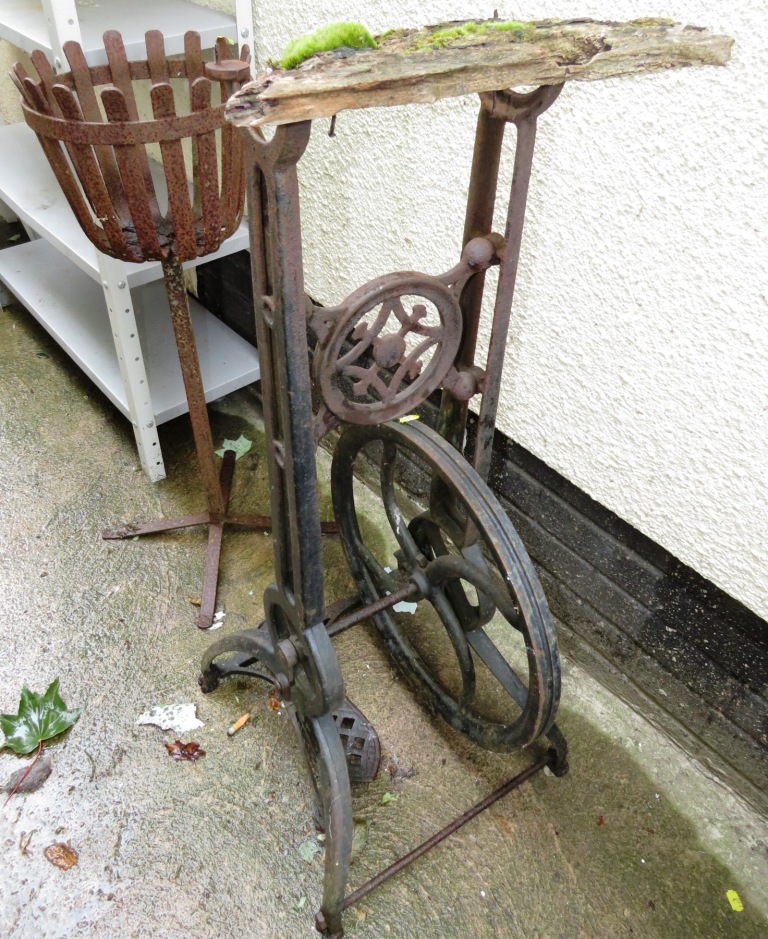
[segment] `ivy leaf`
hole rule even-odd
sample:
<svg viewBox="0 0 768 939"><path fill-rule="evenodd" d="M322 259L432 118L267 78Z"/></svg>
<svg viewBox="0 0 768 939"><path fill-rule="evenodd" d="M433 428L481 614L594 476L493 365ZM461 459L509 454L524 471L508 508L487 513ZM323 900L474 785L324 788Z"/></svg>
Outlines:
<svg viewBox="0 0 768 939"><path fill-rule="evenodd" d="M58 692L59 679L55 678L44 694L36 694L24 686L22 690L17 714L0 714L0 726L6 738L4 746L8 747L18 754L26 754L32 752L43 741L61 734L77 721L83 709L79 707L69 712Z"/></svg>
<svg viewBox="0 0 768 939"><path fill-rule="evenodd" d="M321 850L318 844L314 841L303 841L299 847L298 852L301 858L307 863L311 863L316 854Z"/></svg>

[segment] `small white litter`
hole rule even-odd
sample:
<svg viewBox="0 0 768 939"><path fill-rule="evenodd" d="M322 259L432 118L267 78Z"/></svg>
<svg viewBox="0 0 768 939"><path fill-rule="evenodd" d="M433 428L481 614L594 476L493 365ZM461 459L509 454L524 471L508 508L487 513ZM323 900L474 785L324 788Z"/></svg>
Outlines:
<svg viewBox="0 0 768 939"><path fill-rule="evenodd" d="M393 612L400 612L404 613L415 614L418 607L417 603L406 601L400 601L392 607ZM388 567L383 568L387 573L391 573L392 569Z"/></svg>
<svg viewBox="0 0 768 939"><path fill-rule="evenodd" d="M222 627L226 613L222 610L218 610L214 615L212 623L208 630L209 631L217 629Z"/></svg>
<svg viewBox="0 0 768 939"><path fill-rule="evenodd" d="M203 726L203 722L196 717L196 704L191 703L187 704L174 704L162 706L154 706L140 716L135 723L139 725L155 725L164 730L171 730L178 734L184 734Z"/></svg>

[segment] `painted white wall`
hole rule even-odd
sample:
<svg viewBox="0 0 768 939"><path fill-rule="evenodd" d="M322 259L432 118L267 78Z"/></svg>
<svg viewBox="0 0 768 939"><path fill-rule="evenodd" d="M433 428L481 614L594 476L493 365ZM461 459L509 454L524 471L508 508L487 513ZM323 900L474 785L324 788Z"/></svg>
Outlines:
<svg viewBox="0 0 768 939"><path fill-rule="evenodd" d="M497 0L406 0L396 5L378 0L289 0L277 4L254 1L257 61L279 55L288 40L327 22L357 18L373 32L458 18L499 16L524 19L581 15L620 20L648 14L709 26L736 38L731 66L567 86L553 108L541 119L499 420L501 429L585 491L762 616L768 617L768 309L768 202L768 94L765 89L768 19L758 3L738 0L726 5L710 0L580 0L579 4L541 0L510 7ZM319 121L301 166L306 286L317 299L330 305L370 278L402 268L440 274L458 259L477 102L469 97L426 106L341 114L333 140L324 135L329 122ZM502 180L509 185L515 131L509 129ZM233 0L197 0L233 12ZM9 93L5 88L0 100L6 118Z"/></svg>
<svg viewBox="0 0 768 939"><path fill-rule="evenodd" d="M725 5L714 0L535 2L506 6L498 0L407 0L396 5L378 0L289 0L276 7L255 3L257 59L277 56L290 38L340 18L361 20L371 31L494 14L521 19L580 15L621 20L643 15L666 16L723 31L736 38L731 66L568 86L541 121L499 420L501 429L599 501L761 615L768 616L768 247L767 93L765 87L768 18L758 4L741 0ZM427 106L344 113L337 119L337 137L329 140L320 121L301 166L306 285L323 303L335 303L369 278L401 268L440 273L457 261L477 105L470 97ZM504 180L510 183L514 130L508 131Z"/></svg>

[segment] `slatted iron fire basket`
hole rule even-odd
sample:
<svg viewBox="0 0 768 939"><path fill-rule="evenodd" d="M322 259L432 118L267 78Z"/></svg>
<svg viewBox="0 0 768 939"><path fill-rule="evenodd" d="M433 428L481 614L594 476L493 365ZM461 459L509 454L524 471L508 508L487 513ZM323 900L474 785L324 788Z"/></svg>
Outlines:
<svg viewBox="0 0 768 939"><path fill-rule="evenodd" d="M146 34L147 60L128 62L121 34L110 30L103 35L108 65L89 67L79 43L68 42L63 47L71 71L56 75L42 51L31 53L40 80L34 81L18 63L10 75L21 93L24 118L36 134L80 225L99 252L127 262L161 261L207 507L204 513L104 530L104 538L128 538L208 523L209 533L198 626L210 627L214 613L223 527L226 522L268 530L271 520L260 516L229 514L228 507L235 455L229 450L218 473L181 263L214 253L239 225L244 207L245 185L242 139L224 118L224 102L249 76L250 51L243 45L239 59L231 58L229 43L223 37L217 41L214 62L204 62L198 33L186 33L184 58L166 57L162 33L153 30ZM140 115L135 83L148 80L152 116L145 120ZM161 167L167 194L167 212L161 211L151 166ZM185 167L184 144L189 142L193 168L191 188ZM159 151L152 162L148 149L154 144Z"/></svg>

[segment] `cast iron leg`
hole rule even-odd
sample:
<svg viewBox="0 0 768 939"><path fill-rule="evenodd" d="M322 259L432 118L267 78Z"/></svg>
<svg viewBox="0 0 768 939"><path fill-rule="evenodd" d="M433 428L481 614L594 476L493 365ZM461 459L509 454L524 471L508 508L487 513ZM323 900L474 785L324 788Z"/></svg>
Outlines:
<svg viewBox="0 0 768 939"><path fill-rule="evenodd" d="M477 125L471 177L465 221L464 245L473 238L487 235L491 230L497 187L500 153L506 123L515 123L517 130L514 170L504 240L500 258L501 266L483 388L473 466L484 480L488 477L501 378L519 259L538 117L557 99L563 85L542 87L526 94L501 91L481 95L481 107ZM469 279L460 298L465 330L456 367L471 367L474 361L484 283L484 271ZM444 390L442 397L439 432L459 450L463 451L468 405ZM433 491L433 499L440 500L442 493L439 487Z"/></svg>
<svg viewBox="0 0 768 939"><path fill-rule="evenodd" d="M326 826L326 861L322 909L330 935L342 934L341 913L351 856L352 812L349 778L344 751L332 714L344 701L342 673L324 623L325 612L320 520L315 462L315 445L307 339L306 300L303 281L297 164L309 140L310 122L281 126L268 144L254 131L250 139L249 201L252 232L252 263L268 459L276 582L265 593L266 626L275 645L290 646L297 660L291 680L291 697Z"/></svg>

